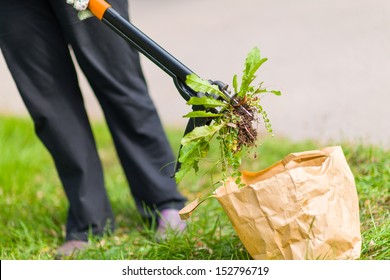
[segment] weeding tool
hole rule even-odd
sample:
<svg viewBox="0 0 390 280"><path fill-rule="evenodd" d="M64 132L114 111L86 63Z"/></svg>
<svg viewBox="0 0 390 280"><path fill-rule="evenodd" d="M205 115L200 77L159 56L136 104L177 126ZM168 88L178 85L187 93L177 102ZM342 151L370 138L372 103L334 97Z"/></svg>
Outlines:
<svg viewBox="0 0 390 280"><path fill-rule="evenodd" d="M205 93L195 92L185 84L187 76L195 73L187 67L131 23L120 15L109 3L103 0L90 0L89 3L88 8L92 13L96 17L127 41L141 53L153 62L170 76L172 77L175 85L182 97L187 101L192 97L201 97ZM219 81L209 81L210 83L218 86L220 90L225 96L224 100L226 100L250 116L251 116L251 113L238 103L235 97L231 95L227 89L227 85ZM191 131L196 127L210 123L210 118L194 118L189 121L185 130L185 135ZM193 106L193 110L205 109L203 107ZM180 167L179 163L176 167L176 172Z"/></svg>

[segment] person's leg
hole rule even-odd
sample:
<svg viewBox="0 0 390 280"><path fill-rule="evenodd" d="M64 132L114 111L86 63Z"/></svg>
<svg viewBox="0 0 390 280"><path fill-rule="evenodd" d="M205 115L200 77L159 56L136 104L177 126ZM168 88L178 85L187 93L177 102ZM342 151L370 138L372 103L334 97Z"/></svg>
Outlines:
<svg viewBox="0 0 390 280"><path fill-rule="evenodd" d="M146 205L153 210L163 210L169 208L180 209L184 204L185 198L178 192L174 179L170 177L173 173L174 158L155 107L149 95L140 64L138 51L132 48L120 37L98 20L93 18L80 22L76 17L76 12L69 7L65 7L64 1L53 1L52 3L57 15L61 21L62 27L73 49L79 63L101 104L119 156L128 180L139 211L145 216L151 214L143 210ZM126 0L115 0L110 2L115 9L126 17L128 8Z"/></svg>
<svg viewBox="0 0 390 280"><path fill-rule="evenodd" d="M90 125L85 110L74 67L72 63L67 44L63 36L62 31L50 5L48 0L4 0L0 10L0 47L9 68L28 110L33 118L36 133L52 155L67 196L69 200L69 206L66 240L87 240L87 236L90 231L95 234L102 234L108 222L113 230L113 215L106 193L101 165L96 149Z"/></svg>

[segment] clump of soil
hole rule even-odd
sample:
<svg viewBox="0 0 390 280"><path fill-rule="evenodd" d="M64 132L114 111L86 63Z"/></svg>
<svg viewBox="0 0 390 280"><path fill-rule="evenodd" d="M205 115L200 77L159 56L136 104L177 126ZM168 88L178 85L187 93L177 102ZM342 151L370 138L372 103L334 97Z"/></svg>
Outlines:
<svg viewBox="0 0 390 280"><path fill-rule="evenodd" d="M241 150L241 148L245 146L250 147L256 146L255 145L258 134L257 130L253 126L255 118L256 113L256 108L251 106L247 103L245 99L241 99L243 100L239 100L238 104L233 106L234 108L232 113L236 116L238 121L234 123L238 129L237 142L238 140L237 146L237 150Z"/></svg>

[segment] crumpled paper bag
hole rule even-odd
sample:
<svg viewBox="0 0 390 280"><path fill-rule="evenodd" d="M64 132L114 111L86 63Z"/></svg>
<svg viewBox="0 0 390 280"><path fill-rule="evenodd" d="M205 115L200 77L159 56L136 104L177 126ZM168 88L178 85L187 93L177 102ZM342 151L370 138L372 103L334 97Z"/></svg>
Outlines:
<svg viewBox="0 0 390 280"><path fill-rule="evenodd" d="M352 259L359 258L361 250L361 239L358 198L354 178L340 146L305 152L293 153L266 169L258 172L243 172L242 180L247 186L239 189L232 178L226 184L218 188L213 195L220 203L230 220L241 241L251 256L255 259ZM195 209L203 201L195 200L180 211L181 219L187 219Z"/></svg>

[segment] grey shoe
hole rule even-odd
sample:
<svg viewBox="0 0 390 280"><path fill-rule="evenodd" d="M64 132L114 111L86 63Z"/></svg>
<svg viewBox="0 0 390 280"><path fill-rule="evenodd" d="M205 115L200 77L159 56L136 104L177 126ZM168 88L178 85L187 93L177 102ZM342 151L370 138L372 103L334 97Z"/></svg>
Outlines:
<svg viewBox="0 0 390 280"><path fill-rule="evenodd" d="M160 215L158 221L158 229L157 227L156 235L159 240L165 240L167 236L167 231L172 231L176 233L180 233L184 231L186 227L186 222L181 220L179 214L179 210L175 209L165 209L160 212Z"/></svg>
<svg viewBox="0 0 390 280"><path fill-rule="evenodd" d="M56 254L55 258L58 259L68 258L74 256L80 252L85 250L89 247L89 243L85 241L75 240L68 240L70 241L66 241L63 245L58 248Z"/></svg>

